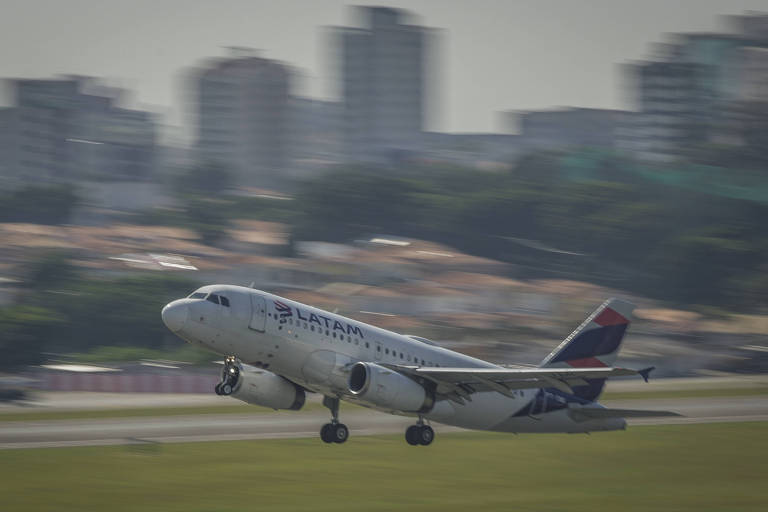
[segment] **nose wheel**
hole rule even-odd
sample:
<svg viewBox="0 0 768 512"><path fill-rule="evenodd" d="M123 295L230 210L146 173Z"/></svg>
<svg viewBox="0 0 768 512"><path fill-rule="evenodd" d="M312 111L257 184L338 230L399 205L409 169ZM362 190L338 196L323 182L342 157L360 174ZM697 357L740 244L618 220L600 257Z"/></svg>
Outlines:
<svg viewBox="0 0 768 512"><path fill-rule="evenodd" d="M330 423L327 423L322 426L320 433L321 440L326 443L336 443L340 444L346 442L349 436L349 431L346 425L338 421L340 400L337 398L325 396L323 400L323 405L331 411L332 419Z"/></svg>
<svg viewBox="0 0 768 512"><path fill-rule="evenodd" d="M215 387L216 395L229 396L233 391L240 375L240 367L235 357L233 356L228 356L225 360L223 370L222 368L221 380Z"/></svg>
<svg viewBox="0 0 768 512"><path fill-rule="evenodd" d="M434 430L429 425L425 425L420 417L419 423L410 426L406 429L405 438L408 444L413 446L420 445L426 446L431 444L433 442L435 435Z"/></svg>

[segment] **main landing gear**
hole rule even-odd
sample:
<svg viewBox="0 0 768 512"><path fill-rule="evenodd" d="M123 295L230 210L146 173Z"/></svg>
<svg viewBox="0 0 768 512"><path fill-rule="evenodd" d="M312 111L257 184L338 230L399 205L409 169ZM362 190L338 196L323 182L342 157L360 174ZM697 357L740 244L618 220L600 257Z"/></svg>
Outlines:
<svg viewBox="0 0 768 512"><path fill-rule="evenodd" d="M433 429L429 425L425 425L422 417L419 417L417 424L409 426L406 430L405 434L405 438L408 444L413 446L420 445L426 446L431 444L433 442L435 434Z"/></svg>
<svg viewBox="0 0 768 512"><path fill-rule="evenodd" d="M216 395L229 396L233 391L240 374L240 368L235 357L233 356L228 356L225 360L221 378L223 379L215 386Z"/></svg>
<svg viewBox="0 0 768 512"><path fill-rule="evenodd" d="M323 399L323 405L331 411L332 417L331 422L323 425L320 432L321 439L326 443L343 443L349 438L349 432L347 426L338 422L339 406L340 402L339 398L333 398L326 395Z"/></svg>

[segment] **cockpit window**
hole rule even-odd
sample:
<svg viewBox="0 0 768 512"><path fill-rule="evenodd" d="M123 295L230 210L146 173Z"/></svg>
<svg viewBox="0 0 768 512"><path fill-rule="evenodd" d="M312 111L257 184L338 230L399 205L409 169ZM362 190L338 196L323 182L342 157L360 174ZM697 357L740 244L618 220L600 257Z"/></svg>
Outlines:
<svg viewBox="0 0 768 512"><path fill-rule="evenodd" d="M207 294L204 292L193 292L189 297L189 298L194 299L200 299L205 298Z"/></svg>
<svg viewBox="0 0 768 512"><path fill-rule="evenodd" d="M228 298L223 296L220 296L220 301L222 306L229 307L230 305Z"/></svg>
<svg viewBox="0 0 768 512"><path fill-rule="evenodd" d="M207 297L206 301L207 300L214 303L215 304L219 304L219 296L215 294L211 294Z"/></svg>

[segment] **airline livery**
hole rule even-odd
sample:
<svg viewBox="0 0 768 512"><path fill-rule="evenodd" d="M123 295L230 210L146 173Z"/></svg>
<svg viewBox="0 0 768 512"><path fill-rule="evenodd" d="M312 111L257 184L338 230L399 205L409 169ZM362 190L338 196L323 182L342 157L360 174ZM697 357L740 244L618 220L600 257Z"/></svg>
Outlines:
<svg viewBox="0 0 768 512"><path fill-rule="evenodd" d="M501 366L440 347L437 343L417 336L402 335L262 291L231 285L208 285L197 290L188 297L171 302L162 309L162 319L169 329L190 343L198 343L226 357L220 382L215 386L215 393L273 409L299 410L304 404L307 392L321 393L332 420L321 427L320 436L325 443L344 443L350 431L339 419L339 400L345 400L385 412L418 418L404 433L410 445L429 445L435 437L428 420L465 428L506 432L559 432L576 433L624 429L627 417L670 416L676 413L605 408L597 402L608 377L640 375L647 381L651 368L636 370L613 367L634 306L617 298L606 301L537 366Z"/></svg>

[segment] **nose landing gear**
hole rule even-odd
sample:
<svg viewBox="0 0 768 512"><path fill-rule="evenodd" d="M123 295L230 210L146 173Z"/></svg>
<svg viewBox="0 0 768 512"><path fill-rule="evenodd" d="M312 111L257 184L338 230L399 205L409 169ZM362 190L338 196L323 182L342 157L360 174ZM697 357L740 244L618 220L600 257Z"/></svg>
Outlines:
<svg viewBox="0 0 768 512"><path fill-rule="evenodd" d="M323 442L328 443L336 443L340 444L345 442L349 436L349 431L346 425L338 421L340 399L336 398L325 396L323 400L323 405L331 411L332 417L331 422L323 425L320 432L320 436Z"/></svg>
<svg viewBox="0 0 768 512"><path fill-rule="evenodd" d="M408 444L413 446L420 445L426 446L431 444L433 442L435 434L433 429L429 425L425 425L423 418L420 417L417 424L409 426L406 430L405 434L405 438Z"/></svg>
<svg viewBox="0 0 768 512"><path fill-rule="evenodd" d="M217 395L228 396L233 392L240 375L240 367L237 360L234 356L228 356L225 360L223 370L222 368L221 381L215 387L215 391Z"/></svg>

